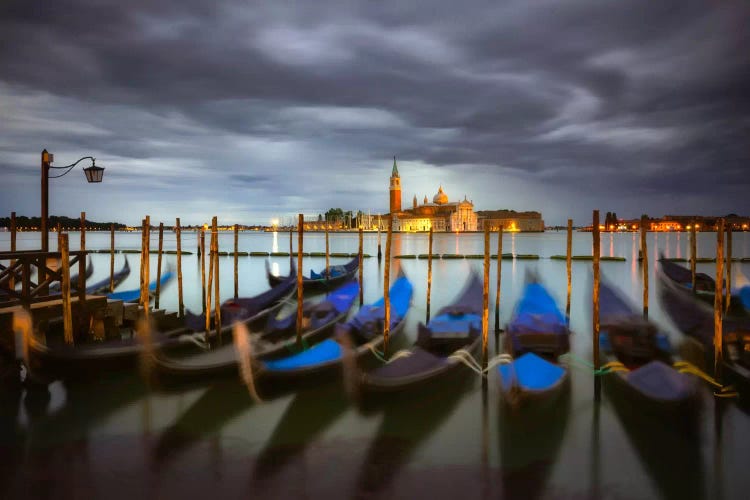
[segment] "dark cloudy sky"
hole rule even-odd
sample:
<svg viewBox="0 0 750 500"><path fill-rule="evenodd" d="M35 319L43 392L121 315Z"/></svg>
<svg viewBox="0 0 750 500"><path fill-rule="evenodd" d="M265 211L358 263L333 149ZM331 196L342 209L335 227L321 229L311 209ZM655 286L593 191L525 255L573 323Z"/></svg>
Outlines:
<svg viewBox="0 0 750 500"><path fill-rule="evenodd" d="M386 210L392 155L398 156L405 204L436 192L440 182L451 199L469 197L478 209L541 210L547 224L590 221L591 210L616 211L622 218L673 213L750 214L747 198L750 170L750 3L746 0L519 0L455 1L273 2L184 0L72 1L3 0L0 4L0 213L39 214L39 153L44 147L55 154L57 167L91 154L107 169L102 185L87 185L79 168L64 178L51 181L51 213L74 216L84 209L91 219L137 223L147 213L155 220L200 223L217 214L221 223L256 223L301 212L313 216L330 208Z"/></svg>

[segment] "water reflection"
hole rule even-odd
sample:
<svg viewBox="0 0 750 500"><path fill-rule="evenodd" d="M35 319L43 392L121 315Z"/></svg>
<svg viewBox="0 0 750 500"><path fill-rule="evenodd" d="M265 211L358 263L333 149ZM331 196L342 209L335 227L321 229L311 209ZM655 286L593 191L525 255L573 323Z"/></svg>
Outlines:
<svg viewBox="0 0 750 500"><path fill-rule="evenodd" d="M608 400L612 402L620 419L622 426L660 494L665 498L681 499L686 498L706 498L706 489L701 450L700 419L702 415L697 409L694 414L685 414L678 420L666 419L661 415L645 413L642 408L635 407L614 388L614 384L605 384L605 390Z"/></svg>
<svg viewBox="0 0 750 500"><path fill-rule="evenodd" d="M408 463L411 457L420 444L430 437L453 412L463 396L475 384L475 377L464 377L445 382L441 389L417 394L402 395L387 403L383 409L383 417L375 437L367 451L356 482L356 497L388 496L388 489L401 468ZM430 491L430 484L424 484L422 491L425 497L434 496L437 492Z"/></svg>
<svg viewBox="0 0 750 500"><path fill-rule="evenodd" d="M569 389L552 404L528 407L515 411L505 404L500 404L499 429L499 444L501 465L503 498L522 498L531 499L540 498L544 492L547 480L554 466L565 432L570 412L570 395Z"/></svg>
<svg viewBox="0 0 750 500"><path fill-rule="evenodd" d="M340 416L348 409L349 403L341 384L329 384L317 389L305 390L297 394L280 419L273 432L258 456L251 478L253 485L251 489L254 493L265 491L268 482L282 469L287 466L293 467L297 463L304 461L304 452L311 442L327 428L335 423Z"/></svg>

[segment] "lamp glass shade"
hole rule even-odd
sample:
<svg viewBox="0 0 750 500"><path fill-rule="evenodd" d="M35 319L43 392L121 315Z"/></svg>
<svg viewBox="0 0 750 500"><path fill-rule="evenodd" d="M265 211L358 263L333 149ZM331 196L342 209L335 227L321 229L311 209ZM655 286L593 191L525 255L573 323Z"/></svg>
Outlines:
<svg viewBox="0 0 750 500"><path fill-rule="evenodd" d="M83 170L87 180L90 183L97 183L102 182L104 169L105 168L94 165L83 169Z"/></svg>

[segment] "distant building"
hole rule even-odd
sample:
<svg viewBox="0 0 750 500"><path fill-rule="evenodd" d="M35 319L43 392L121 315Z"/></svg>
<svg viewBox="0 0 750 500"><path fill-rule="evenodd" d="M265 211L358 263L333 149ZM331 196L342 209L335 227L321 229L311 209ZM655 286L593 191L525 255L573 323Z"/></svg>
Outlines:
<svg viewBox="0 0 750 500"><path fill-rule="evenodd" d="M544 232L544 222L539 212L534 211L522 212L518 212L511 210L495 210L493 211L479 211L477 214L479 221L479 227L483 229L488 226L493 231L497 231L502 223L504 231L515 232Z"/></svg>
<svg viewBox="0 0 750 500"><path fill-rule="evenodd" d="M444 232L454 232L477 231L477 216L473 209L473 202L469 201L466 196L461 201L451 202L441 185L430 203L428 196L424 197L422 204L418 204L416 194L413 199L412 208L403 210L401 206L401 188L400 179L395 156L390 181L390 215L393 231L428 231L431 227L433 231Z"/></svg>

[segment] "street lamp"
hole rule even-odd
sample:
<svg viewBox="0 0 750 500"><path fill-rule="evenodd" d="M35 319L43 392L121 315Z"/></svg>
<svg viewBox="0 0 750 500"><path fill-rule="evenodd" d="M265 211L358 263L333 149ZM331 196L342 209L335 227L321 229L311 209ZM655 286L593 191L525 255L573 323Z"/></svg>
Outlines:
<svg viewBox="0 0 750 500"><path fill-rule="evenodd" d="M63 167L54 167L50 165L54 160L53 154L44 149L41 154L41 224L42 252L49 252L49 229L48 221L49 191L48 180L51 178L58 178L63 176L70 172L77 164L89 158L92 162L91 166L83 169L86 178L89 183L98 183L102 181L104 168L95 165L95 158L88 156L83 157L71 164ZM49 175L50 169L61 170L65 170L61 174L53 176Z"/></svg>

